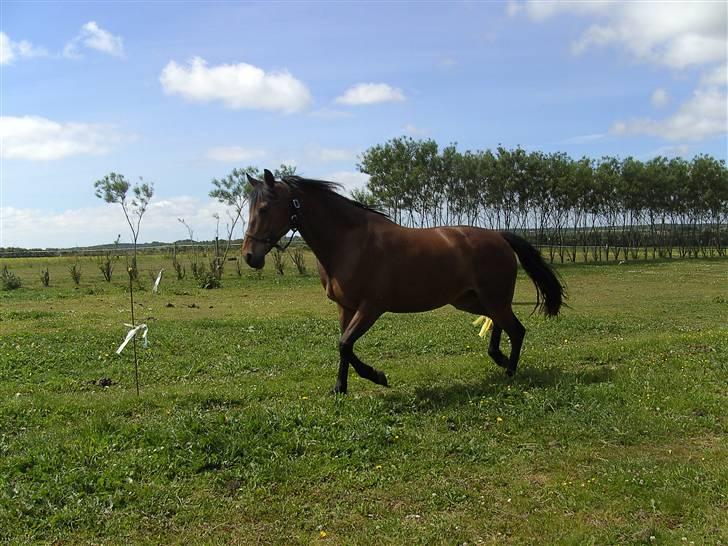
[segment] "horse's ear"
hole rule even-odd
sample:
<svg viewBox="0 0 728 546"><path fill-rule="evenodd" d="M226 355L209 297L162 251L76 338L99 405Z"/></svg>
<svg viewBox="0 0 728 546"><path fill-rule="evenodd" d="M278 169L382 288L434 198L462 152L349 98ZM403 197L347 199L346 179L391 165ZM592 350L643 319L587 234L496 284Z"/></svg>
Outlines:
<svg viewBox="0 0 728 546"><path fill-rule="evenodd" d="M260 182L261 181L251 176L250 174L246 173L247 180L249 184L253 187L257 186Z"/></svg>
<svg viewBox="0 0 728 546"><path fill-rule="evenodd" d="M272 189L274 187L275 181L274 174L273 176L272 172L265 168L264 173L264 180L268 187Z"/></svg>

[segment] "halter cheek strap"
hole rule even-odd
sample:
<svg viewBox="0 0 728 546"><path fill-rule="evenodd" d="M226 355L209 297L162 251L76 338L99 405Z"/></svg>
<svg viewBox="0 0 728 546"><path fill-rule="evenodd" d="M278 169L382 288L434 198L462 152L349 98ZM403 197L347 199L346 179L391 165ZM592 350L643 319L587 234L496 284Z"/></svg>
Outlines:
<svg viewBox="0 0 728 546"><path fill-rule="evenodd" d="M298 216L300 213L300 203L297 198L293 198L290 204L290 211L289 226L284 233L274 241L271 237L265 238L258 237L246 232L246 236L256 241L262 242L268 245L272 248L276 248L281 251L286 250L290 245L298 230ZM283 247L279 243L280 239L285 235L285 233L291 229L292 234L287 243Z"/></svg>

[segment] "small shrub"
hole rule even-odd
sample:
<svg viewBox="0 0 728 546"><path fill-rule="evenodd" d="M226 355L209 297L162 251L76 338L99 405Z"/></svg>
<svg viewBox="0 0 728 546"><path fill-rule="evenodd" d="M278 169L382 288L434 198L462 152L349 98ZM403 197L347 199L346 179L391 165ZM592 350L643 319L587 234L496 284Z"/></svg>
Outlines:
<svg viewBox="0 0 728 546"><path fill-rule="evenodd" d="M199 280L199 287L203 289L213 289L220 288L221 284L220 279L217 278L214 273L210 271L201 276Z"/></svg>
<svg viewBox="0 0 728 546"><path fill-rule="evenodd" d="M4 265L0 278L2 282L2 286L3 290L13 290L21 287L22 283L21 279L16 275L8 270L7 266Z"/></svg>
<svg viewBox="0 0 728 546"><path fill-rule="evenodd" d="M177 280L181 280L185 278L186 274L186 270L184 266L174 257L172 261L173 267L176 273L177 279Z"/></svg>
<svg viewBox="0 0 728 546"><path fill-rule="evenodd" d="M304 275L308 272L305 264L305 256L303 251L299 248L294 248L290 253L291 259L300 275Z"/></svg>
<svg viewBox="0 0 728 546"><path fill-rule="evenodd" d="M204 275L205 277L206 270L204 262L199 262L195 261L191 261L191 269L193 277L197 280L201 280Z"/></svg>
<svg viewBox="0 0 728 546"><path fill-rule="evenodd" d="M107 283L111 282L112 278L113 270L113 264L111 254L112 253L108 252L103 256L99 257L97 265L102 274L104 279Z"/></svg>
<svg viewBox="0 0 728 546"><path fill-rule="evenodd" d="M278 275L284 275L285 266L284 257L283 259L284 254L276 248L272 253L273 259L274 267Z"/></svg>
<svg viewBox="0 0 728 546"><path fill-rule="evenodd" d="M78 261L77 260L74 264L69 267L69 272L74 284L78 286L80 282L82 270Z"/></svg>
<svg viewBox="0 0 728 546"><path fill-rule="evenodd" d="M210 268L210 272L219 280L221 279L224 271L224 263L220 257L215 257L210 260L209 264Z"/></svg>
<svg viewBox="0 0 728 546"><path fill-rule="evenodd" d="M40 274L40 278L41 282L44 287L48 287L49 286L50 278L49 271L47 267L43 270L41 270Z"/></svg>

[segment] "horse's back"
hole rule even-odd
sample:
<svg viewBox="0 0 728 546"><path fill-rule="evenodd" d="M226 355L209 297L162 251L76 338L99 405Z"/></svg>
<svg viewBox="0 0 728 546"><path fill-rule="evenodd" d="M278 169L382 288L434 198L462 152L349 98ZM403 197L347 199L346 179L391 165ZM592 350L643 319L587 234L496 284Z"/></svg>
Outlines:
<svg viewBox="0 0 728 546"><path fill-rule="evenodd" d="M438 263L444 260L450 266L473 267L500 270L515 270L517 265L516 258L509 244L497 231L470 226L446 226L420 229L397 226L398 229L384 234L382 245L387 253L393 256L404 256L409 258L413 255Z"/></svg>
<svg viewBox="0 0 728 546"><path fill-rule="evenodd" d="M513 293L517 263L513 252L508 244L498 232L467 226L451 226L421 229L391 226L372 234L367 252L366 277L371 290L376 292L375 296L387 303L388 311L417 311L437 308L462 298L464 294L487 291L490 295L498 291L508 295Z"/></svg>

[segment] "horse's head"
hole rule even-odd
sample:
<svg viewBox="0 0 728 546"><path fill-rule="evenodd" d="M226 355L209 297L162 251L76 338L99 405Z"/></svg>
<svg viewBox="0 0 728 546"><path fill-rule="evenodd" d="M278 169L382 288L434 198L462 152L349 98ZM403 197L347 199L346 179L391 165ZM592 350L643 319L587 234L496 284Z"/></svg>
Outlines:
<svg viewBox="0 0 728 546"><path fill-rule="evenodd" d="M272 173L267 168L264 172L264 180L259 180L247 175L248 181L252 188L250 196L250 205L248 226L242 248L242 252L248 265L256 269L261 269L265 263L265 256L293 226L292 221L292 205L293 200L291 188L288 184L276 182Z"/></svg>

